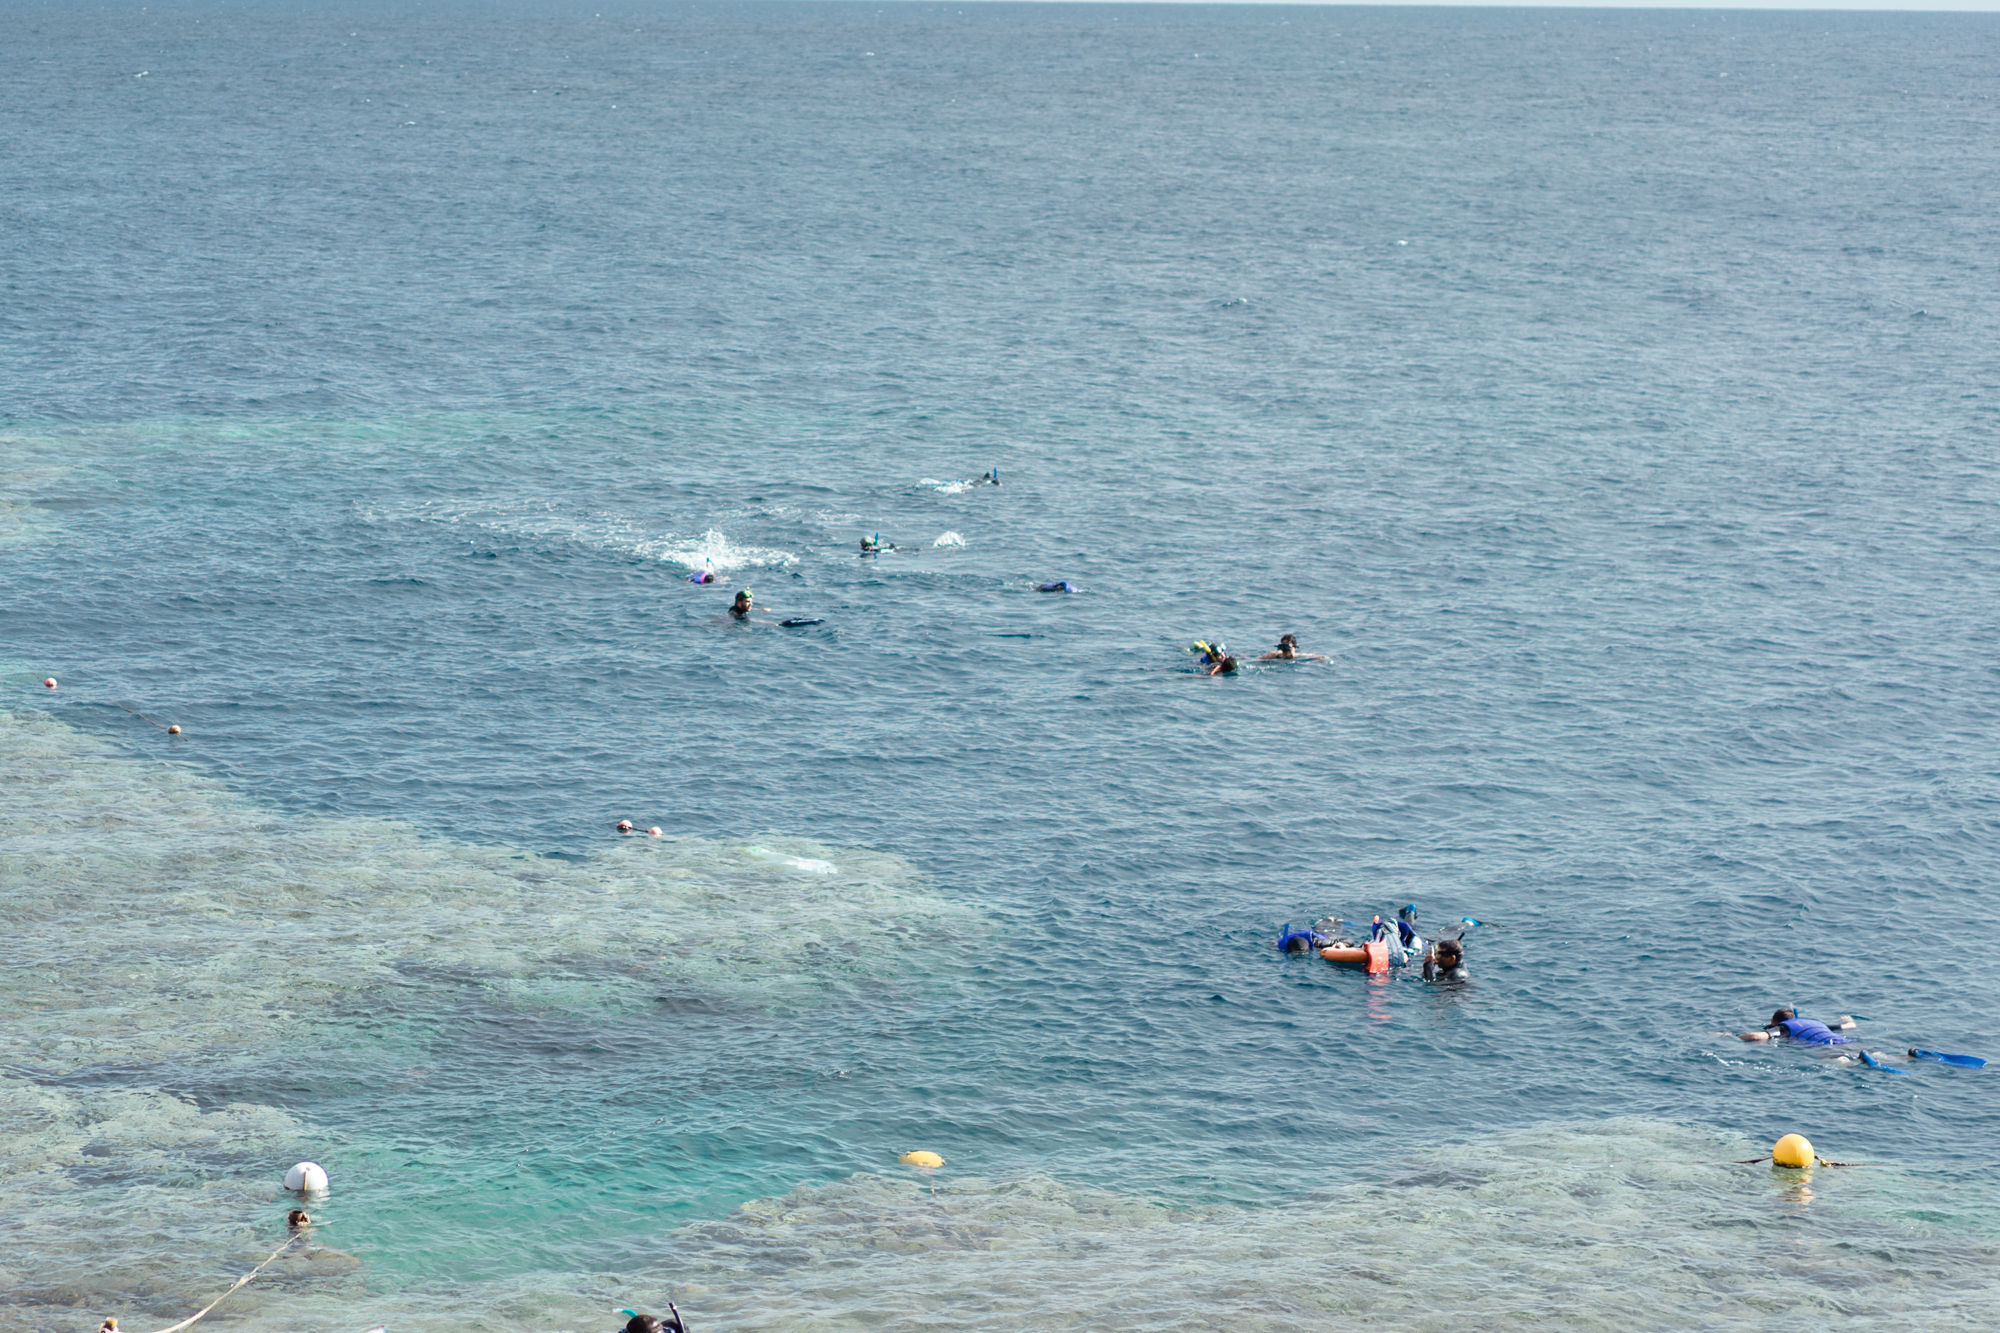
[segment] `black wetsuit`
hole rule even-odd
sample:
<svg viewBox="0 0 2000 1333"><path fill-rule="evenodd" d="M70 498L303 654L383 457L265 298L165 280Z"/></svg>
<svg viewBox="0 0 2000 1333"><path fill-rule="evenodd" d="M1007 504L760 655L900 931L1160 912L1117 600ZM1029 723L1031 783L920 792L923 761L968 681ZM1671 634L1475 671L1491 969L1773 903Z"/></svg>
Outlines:
<svg viewBox="0 0 2000 1333"><path fill-rule="evenodd" d="M1456 965L1448 969L1441 966L1432 956L1427 954L1423 961L1422 973L1425 981L1464 981L1469 979L1469 973L1462 958Z"/></svg>

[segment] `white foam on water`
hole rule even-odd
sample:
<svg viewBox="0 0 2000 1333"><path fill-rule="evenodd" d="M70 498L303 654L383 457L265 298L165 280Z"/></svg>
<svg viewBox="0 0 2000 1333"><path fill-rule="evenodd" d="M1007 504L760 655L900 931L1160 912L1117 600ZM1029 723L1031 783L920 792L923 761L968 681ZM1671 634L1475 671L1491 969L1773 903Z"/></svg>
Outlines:
<svg viewBox="0 0 2000 1333"><path fill-rule="evenodd" d="M754 845L745 849L746 857L754 862L780 866L810 874L832 875L838 872L834 863L824 859L793 856L775 852L763 847Z"/></svg>
<svg viewBox="0 0 2000 1333"><path fill-rule="evenodd" d="M934 547L942 548L953 547L963 547L965 542L962 536L954 531L947 531L936 538L933 543Z"/></svg>
<svg viewBox="0 0 2000 1333"><path fill-rule="evenodd" d="M638 554L680 565L690 570L707 569L721 574L751 568L781 568L794 562L795 556L774 548L736 545L717 529L711 528L695 537L687 538L672 536L639 544L634 548Z"/></svg>
<svg viewBox="0 0 2000 1333"><path fill-rule="evenodd" d="M941 494L957 494L971 489L976 483L969 480L942 480L931 478L920 479L920 485L930 488Z"/></svg>
<svg viewBox="0 0 2000 1333"><path fill-rule="evenodd" d="M407 511L407 517L475 532L495 542L564 543L698 570L705 569L721 574L751 568L782 568L796 562L796 556L776 548L738 544L714 526L692 534L659 531L640 519L612 512L578 514L541 502L525 501L510 505L464 507L455 502L428 502ZM371 512L363 517L379 520L383 515Z"/></svg>

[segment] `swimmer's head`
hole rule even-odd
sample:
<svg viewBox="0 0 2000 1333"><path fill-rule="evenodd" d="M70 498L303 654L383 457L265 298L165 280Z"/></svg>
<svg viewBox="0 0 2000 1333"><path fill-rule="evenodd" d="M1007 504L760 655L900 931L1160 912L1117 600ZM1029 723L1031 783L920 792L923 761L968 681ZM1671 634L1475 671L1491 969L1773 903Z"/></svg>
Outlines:
<svg viewBox="0 0 2000 1333"><path fill-rule="evenodd" d="M1238 668L1237 660L1232 656L1224 655L1219 664L1219 669L1222 674L1231 674L1236 672Z"/></svg>
<svg viewBox="0 0 2000 1333"><path fill-rule="evenodd" d="M635 1314L625 1327L625 1333L661 1333L662 1323L657 1317L645 1314Z"/></svg>
<svg viewBox="0 0 2000 1333"><path fill-rule="evenodd" d="M738 592L735 596L735 600L736 604L746 606L750 604L753 599L753 593L749 590L745 589Z"/></svg>
<svg viewBox="0 0 2000 1333"><path fill-rule="evenodd" d="M1288 633L1282 636L1279 642L1281 646L1288 645L1296 647L1296 636Z"/></svg>
<svg viewBox="0 0 2000 1333"><path fill-rule="evenodd" d="M1796 1016L1793 1010L1786 1008L1780 1008L1774 1012L1768 1026L1775 1027L1787 1021L1793 1020Z"/></svg>
<svg viewBox="0 0 2000 1333"><path fill-rule="evenodd" d="M1464 956L1463 946L1457 940L1443 940L1436 945L1436 956L1438 963L1447 969L1454 968L1462 963Z"/></svg>
<svg viewBox="0 0 2000 1333"><path fill-rule="evenodd" d="M287 1220L288 1228L297 1229L310 1224L312 1220L309 1214L303 1210L297 1208L290 1210Z"/></svg>

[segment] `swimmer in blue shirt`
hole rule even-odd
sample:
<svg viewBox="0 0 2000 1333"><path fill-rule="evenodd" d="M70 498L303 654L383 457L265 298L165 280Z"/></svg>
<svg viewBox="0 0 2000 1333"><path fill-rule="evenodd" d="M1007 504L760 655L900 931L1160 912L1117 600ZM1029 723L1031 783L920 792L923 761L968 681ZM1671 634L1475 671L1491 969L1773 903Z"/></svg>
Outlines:
<svg viewBox="0 0 2000 1333"><path fill-rule="evenodd" d="M1857 1026L1852 1018L1844 1017L1831 1026L1808 1019L1798 1018L1791 1009L1781 1009L1774 1012L1771 1021L1763 1031L1738 1034L1741 1040L1748 1041L1790 1040L1813 1046L1828 1046L1856 1044L1856 1038L1839 1035L1841 1031L1850 1030Z"/></svg>

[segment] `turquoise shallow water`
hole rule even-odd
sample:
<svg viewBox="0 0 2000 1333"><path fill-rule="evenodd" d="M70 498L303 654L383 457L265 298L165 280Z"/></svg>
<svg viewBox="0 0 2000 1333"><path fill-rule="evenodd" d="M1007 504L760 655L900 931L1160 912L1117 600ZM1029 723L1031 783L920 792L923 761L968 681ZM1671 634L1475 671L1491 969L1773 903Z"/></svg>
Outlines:
<svg viewBox="0 0 2000 1333"><path fill-rule="evenodd" d="M0 414L0 893L15 946L0 963L0 1327L52 1330L182 1319L279 1241L284 1167L312 1156L334 1173L317 1238L210 1318L247 1328L601 1327L617 1306L677 1300L708 1327L1322 1327L1357 1316L1448 1326L1958 1328L1992 1321L2000 1155L1984 1072L1874 1074L1728 1038L1781 1004L1863 1015L1870 1045L1991 1052L1996 970L1979 948L1995 854L1993 135L1987 17L793 6L566 14L18 13L0 20L10 158ZM1417 903L1432 924L1474 915L1471 986L1448 994L1275 955L1278 926ZM1201 678L1183 649L1198 636L1260 651L1285 631L1332 660ZM1735 1164L1794 1128L1854 1167L1798 1178ZM807 629L732 624L721 609L740 587ZM930 1177L895 1162L919 1146L948 1160Z"/></svg>

